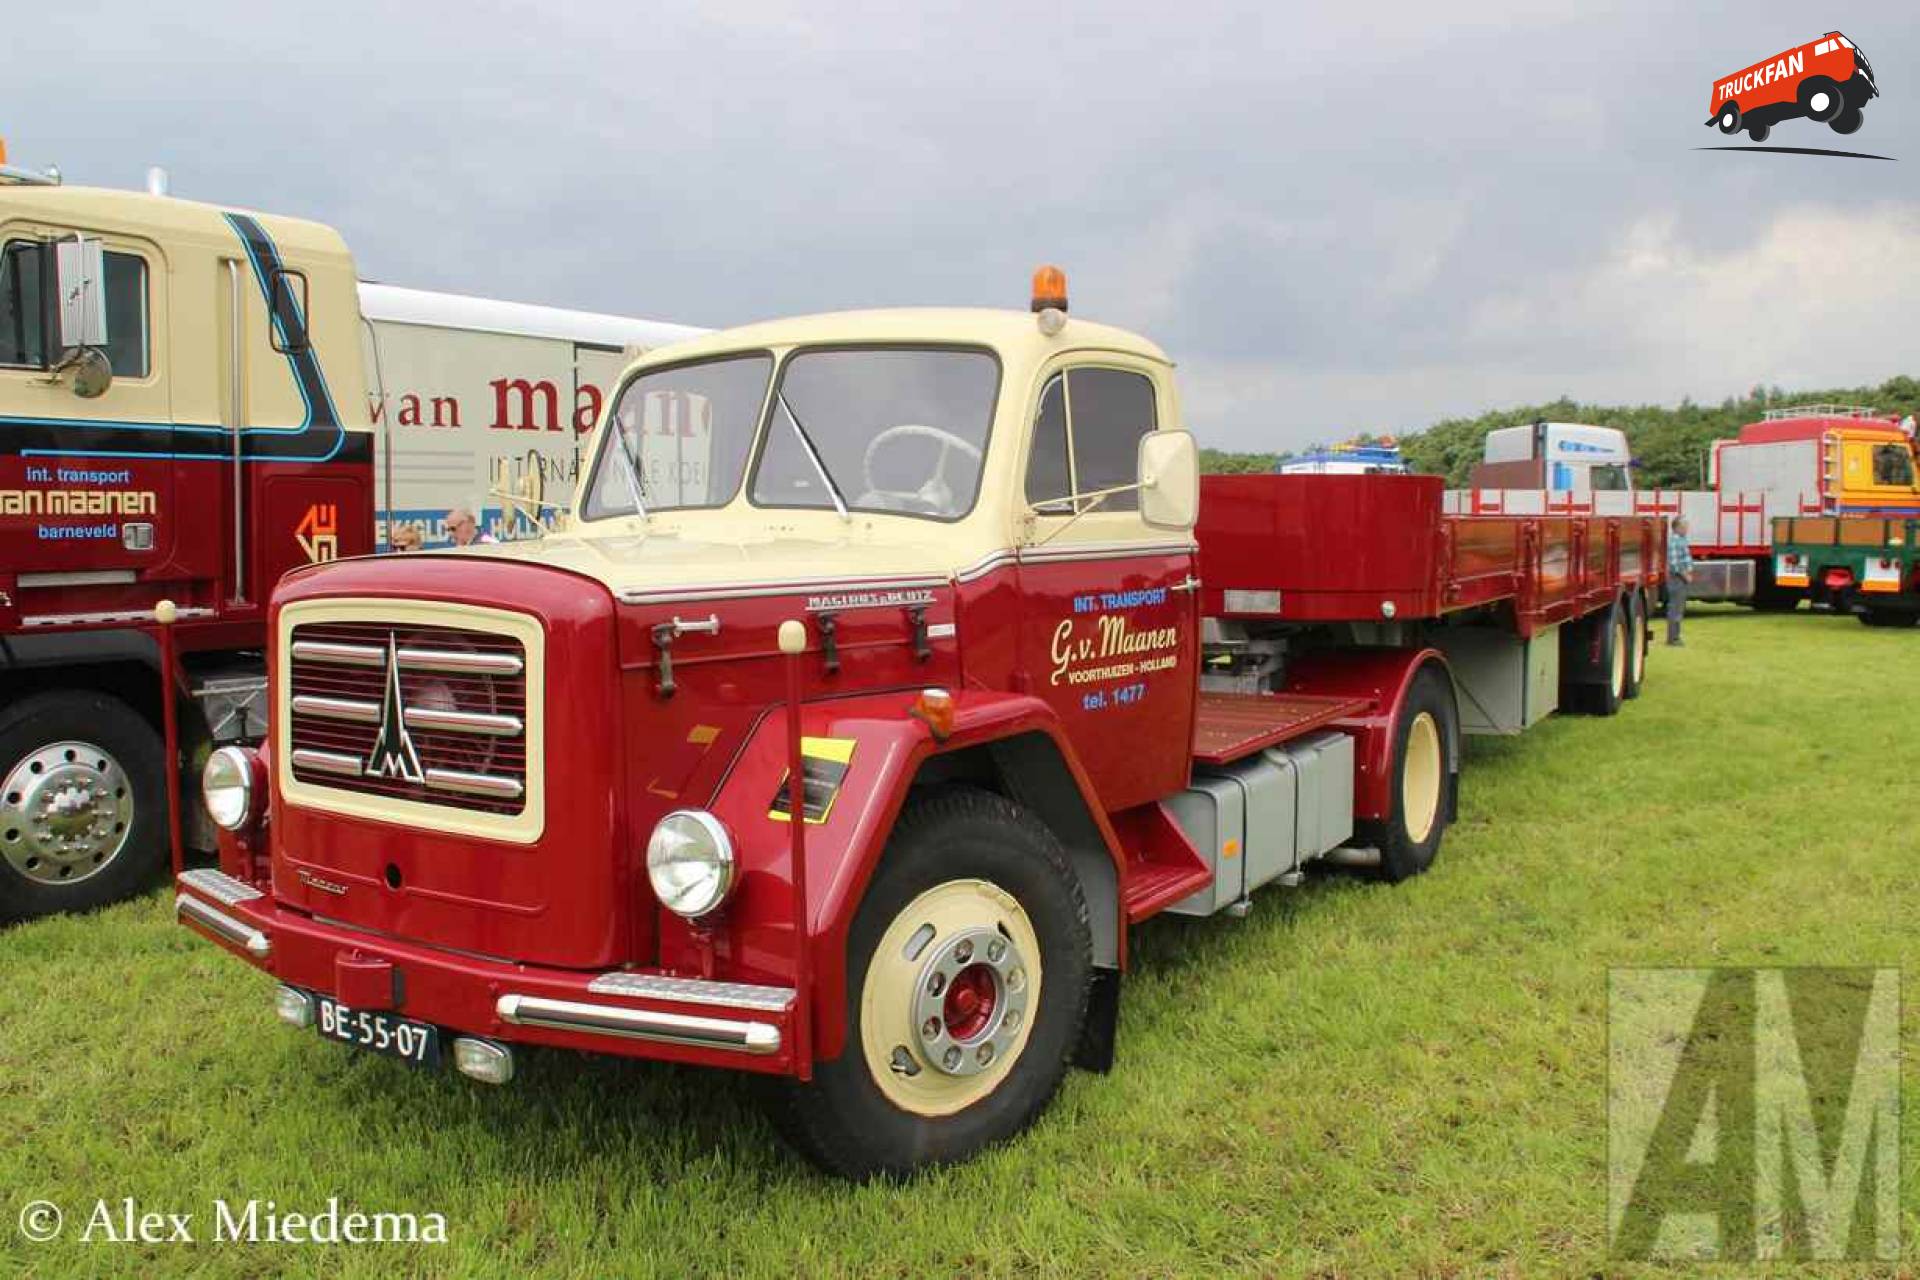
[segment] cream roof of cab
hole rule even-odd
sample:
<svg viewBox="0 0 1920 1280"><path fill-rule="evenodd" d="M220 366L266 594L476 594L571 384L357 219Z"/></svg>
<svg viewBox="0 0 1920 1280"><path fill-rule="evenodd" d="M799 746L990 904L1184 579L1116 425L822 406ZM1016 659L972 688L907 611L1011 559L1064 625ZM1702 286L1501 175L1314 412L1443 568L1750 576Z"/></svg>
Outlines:
<svg viewBox="0 0 1920 1280"><path fill-rule="evenodd" d="M338 232L318 222L140 192L78 186L0 186L0 220L41 221L61 228L108 229L146 238L164 246L170 242L195 241L229 250L235 243L234 232L222 215L231 211L255 217L268 229L282 253L309 259L349 259L348 248Z"/></svg>
<svg viewBox="0 0 1920 1280"><path fill-rule="evenodd" d="M828 313L748 325L681 342L641 358L627 372L732 353L823 345L959 345L991 348L1002 364L999 394L977 502L970 513L950 522L895 513L855 512L844 522L833 510L754 506L745 480L726 506L655 513L648 519L620 517L584 523L542 539L452 552L552 564L600 579L621 599L674 601L774 590L833 592L900 580L947 579L1005 555L1016 543L1021 519L1027 514L1022 477L1027 422L1042 371L1050 361L1062 356L1113 357L1151 374L1159 387L1161 428L1182 424L1168 358L1156 344L1128 331L1072 317L1054 337L1042 334L1032 313L1006 310L929 308ZM1047 545L1053 554L1081 554L1118 540L1186 543L1186 535L1151 532L1134 514L1089 514ZM605 415L583 459L593 459L612 416ZM591 470L583 464L579 498Z"/></svg>

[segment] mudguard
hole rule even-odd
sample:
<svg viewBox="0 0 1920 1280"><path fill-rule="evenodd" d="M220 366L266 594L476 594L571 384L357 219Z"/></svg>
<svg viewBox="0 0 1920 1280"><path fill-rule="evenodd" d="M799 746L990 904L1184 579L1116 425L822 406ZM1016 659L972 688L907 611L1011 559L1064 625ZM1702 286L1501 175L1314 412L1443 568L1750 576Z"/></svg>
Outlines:
<svg viewBox="0 0 1920 1280"><path fill-rule="evenodd" d="M852 921L916 775L929 759L1022 735L1042 733L1056 745L1115 865L1116 881L1124 884L1122 849L1051 708L1033 696L974 691L955 694L953 732L941 742L926 724L910 714L917 690L810 702L802 710L803 753L807 758L806 882L812 947L811 970L814 1057L836 1058L845 1043L846 944ZM661 964L678 969L700 968L704 947L716 944L728 959L729 978L786 984L792 972L793 921L790 830L785 810L788 749L785 707L776 706L760 719L706 807L725 824L735 840L738 880L725 915L706 935L663 910L661 924ZM1115 922L1124 940L1125 920Z"/></svg>
<svg viewBox="0 0 1920 1280"><path fill-rule="evenodd" d="M1355 738L1355 819L1386 820L1392 813L1394 727L1414 677L1429 663L1451 678L1444 656L1437 649L1368 648L1310 653L1289 661L1286 688L1288 692L1368 698L1371 706L1366 713L1335 722L1334 727L1348 732ZM1455 778L1449 780L1448 795L1452 795L1460 757L1456 716L1451 755L1455 768Z"/></svg>

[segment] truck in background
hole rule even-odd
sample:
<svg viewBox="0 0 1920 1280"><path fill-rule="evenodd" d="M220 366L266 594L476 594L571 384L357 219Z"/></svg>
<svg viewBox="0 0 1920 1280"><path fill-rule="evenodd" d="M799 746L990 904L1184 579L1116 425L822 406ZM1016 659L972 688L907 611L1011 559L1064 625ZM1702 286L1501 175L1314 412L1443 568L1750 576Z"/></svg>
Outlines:
<svg viewBox="0 0 1920 1280"><path fill-rule="evenodd" d="M1357 862L1396 882L1428 869L1456 812L1464 732L1516 733L1561 707L1609 715L1640 690L1650 594L1665 565L1657 517L1445 516L1438 478L1388 475L1200 476L1169 358L1143 337L1069 316L1063 275L1037 272L1031 312L923 309L806 317L733 329L645 357L627 370L595 435L569 527L539 540L463 552L351 559L290 573L271 602L271 739L215 753L203 784L221 828L219 864L181 875L175 909L184 925L276 977L276 1016L330 1040L504 1085L533 1045L765 1073L780 1130L828 1170L864 1178L962 1159L1025 1128L1045 1109L1070 1064L1110 1065L1130 927L1160 912L1235 917L1323 861ZM673 439L672 467L640 457L660 405L690 402L709 430Z"/></svg>
<svg viewBox="0 0 1920 1280"><path fill-rule="evenodd" d="M694 329L361 284L339 235L311 222L193 203L160 194L70 187L42 174L0 167L0 920L93 906L128 894L157 872L168 844L167 787L177 771L164 757L160 643L150 624L157 601L177 603L175 697L188 775L216 744L253 740L266 730L263 662L267 597L287 568L366 553L386 544L381 515L435 523L451 505L481 506L491 455L538 472L571 475L576 440L626 353L697 333ZM196 801L186 807L189 842L211 849L212 831Z"/></svg>
<svg viewBox="0 0 1920 1280"><path fill-rule="evenodd" d="M1853 592L1852 610L1866 626L1908 628L1920 621L1920 520L1863 516L1780 517L1773 522L1774 579L1781 587L1812 590L1819 584L1836 584Z"/></svg>
<svg viewBox="0 0 1920 1280"><path fill-rule="evenodd" d="M1489 432L1486 463L1474 469L1475 487L1448 494L1448 510L1460 513L1569 513L1686 516L1696 564L1691 599L1741 601L1764 610L1791 610L1806 598L1843 612L1851 609L1861 583L1849 561L1822 557L1807 571L1778 576L1773 534L1779 519L1807 516L1920 516L1914 439L1899 421L1857 405L1813 404L1766 411L1763 420L1743 426L1736 437L1713 441L1706 463L1706 488L1695 490L1638 490L1628 482L1620 489L1583 489L1553 484L1561 473L1541 466L1540 455L1527 464L1507 460L1512 441L1496 442ZM1481 484L1482 479L1522 479L1543 474L1547 484ZM1586 428L1613 433L1624 456L1625 435L1612 428Z"/></svg>
<svg viewBox="0 0 1920 1280"><path fill-rule="evenodd" d="M1534 423L1489 431L1484 442L1484 460L1472 469L1470 488L1536 490L1582 495L1598 492L1627 492L1632 489L1631 454L1624 432L1614 427L1540 420Z"/></svg>
<svg viewBox="0 0 1920 1280"><path fill-rule="evenodd" d="M1393 437L1386 437L1366 444L1356 441L1345 442L1323 449L1317 449L1283 460L1275 466L1274 473L1283 475L1324 474L1352 475L1357 474L1409 474L1410 468Z"/></svg>

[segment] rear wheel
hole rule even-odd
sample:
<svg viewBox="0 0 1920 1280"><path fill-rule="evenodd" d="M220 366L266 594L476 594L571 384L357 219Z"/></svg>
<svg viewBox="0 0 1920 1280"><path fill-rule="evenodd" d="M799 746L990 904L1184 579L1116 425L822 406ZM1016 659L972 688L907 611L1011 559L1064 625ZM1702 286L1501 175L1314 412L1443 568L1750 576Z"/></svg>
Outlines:
<svg viewBox="0 0 1920 1280"><path fill-rule="evenodd" d="M162 743L143 717L118 699L88 691L57 691L28 697L0 712L0 919L21 919L98 907L136 893L160 866L165 850L165 774Z"/></svg>
<svg viewBox="0 0 1920 1280"><path fill-rule="evenodd" d="M912 804L898 824L848 937L845 1049L835 1060L817 1064L812 1082L778 1084L774 1120L795 1147L830 1172L857 1179L910 1173L917 1168L962 1160L1030 1126L1054 1095L1080 1037L1092 975L1091 929L1082 890L1055 836L1024 809L995 794L956 788Z"/></svg>
<svg viewBox="0 0 1920 1280"><path fill-rule="evenodd" d="M1625 697L1631 699L1639 696L1644 678L1649 648L1648 642L1649 634L1646 599L1643 593L1636 591L1629 596L1627 610L1629 634L1628 649L1629 657Z"/></svg>
<svg viewBox="0 0 1920 1280"><path fill-rule="evenodd" d="M1864 625L1879 628L1911 628L1920 622L1920 611L1909 608L1869 605L1863 605L1857 616Z"/></svg>
<svg viewBox="0 0 1920 1280"><path fill-rule="evenodd" d="M1355 843L1379 849L1381 878L1396 884L1426 870L1437 856L1446 827L1452 818L1450 800L1456 764L1456 714L1449 680L1437 669L1429 665L1416 675L1395 724L1391 812L1387 819L1357 822Z"/></svg>
<svg viewBox="0 0 1920 1280"><path fill-rule="evenodd" d="M1745 127L1752 142L1757 143L1763 143L1770 135L1770 125L1758 121L1748 123Z"/></svg>

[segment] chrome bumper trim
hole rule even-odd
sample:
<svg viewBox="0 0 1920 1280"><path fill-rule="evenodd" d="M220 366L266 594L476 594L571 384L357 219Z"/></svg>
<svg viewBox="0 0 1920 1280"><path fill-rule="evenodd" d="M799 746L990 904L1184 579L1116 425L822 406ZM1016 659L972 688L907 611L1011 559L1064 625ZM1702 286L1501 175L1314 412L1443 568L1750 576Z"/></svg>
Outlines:
<svg viewBox="0 0 1920 1280"><path fill-rule="evenodd" d="M199 925L225 940L244 949L257 960L264 961L271 955L271 943L267 935L233 918L196 898L180 891L175 900L176 920L183 919Z"/></svg>
<svg viewBox="0 0 1920 1280"><path fill-rule="evenodd" d="M611 972L594 979L587 989L595 994L739 1008L775 1013L783 1012L794 1004L795 992L790 988L724 982L627 972Z"/></svg>
<svg viewBox="0 0 1920 1280"><path fill-rule="evenodd" d="M264 896L260 890L215 868L198 868L181 873L178 879L178 886L229 906L259 899Z"/></svg>
<svg viewBox="0 0 1920 1280"><path fill-rule="evenodd" d="M767 1023L704 1017L512 994L499 997L495 1012L506 1023L742 1052L758 1056L779 1052L782 1042L780 1027Z"/></svg>

